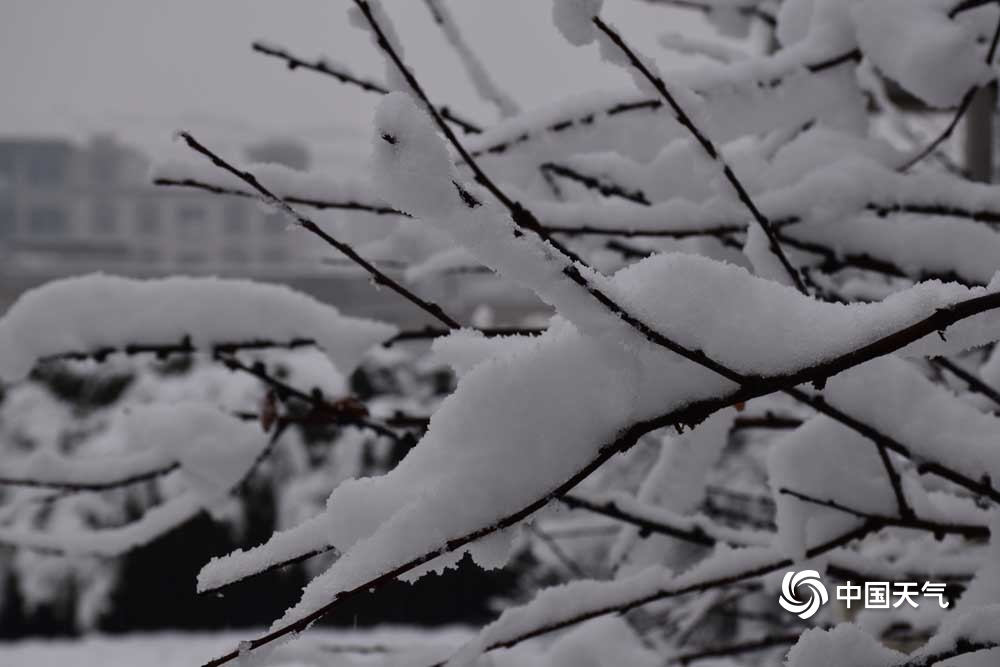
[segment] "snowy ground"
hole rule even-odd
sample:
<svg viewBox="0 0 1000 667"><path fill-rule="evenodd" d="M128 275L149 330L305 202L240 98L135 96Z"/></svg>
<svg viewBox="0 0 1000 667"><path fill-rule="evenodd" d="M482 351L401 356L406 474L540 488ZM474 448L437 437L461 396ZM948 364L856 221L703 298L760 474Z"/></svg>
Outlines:
<svg viewBox="0 0 1000 667"><path fill-rule="evenodd" d="M187 633L136 634L123 636L93 636L77 640L32 640L0 644L0 666L10 667L194 667L237 646L240 641L256 636L257 632ZM331 667L380 664L430 664L448 654L470 635L464 630L381 629L369 631L310 631L298 640L280 648L264 664L273 667Z"/></svg>

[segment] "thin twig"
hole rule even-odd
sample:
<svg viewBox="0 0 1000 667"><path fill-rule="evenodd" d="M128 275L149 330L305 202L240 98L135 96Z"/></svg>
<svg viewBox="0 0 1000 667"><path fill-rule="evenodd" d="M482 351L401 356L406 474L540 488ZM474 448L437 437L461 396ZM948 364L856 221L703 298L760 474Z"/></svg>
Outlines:
<svg viewBox="0 0 1000 667"><path fill-rule="evenodd" d="M905 172L935 151L945 141L950 137L970 107L976 95L982 87L977 84L970 87L963 96L955 113L943 132L936 137L922 150L902 165L899 170ZM1000 41L1000 19L998 19L985 59L986 65L991 65ZM977 4L965 2L954 9L952 15L973 8ZM990 0L991 3L997 0Z"/></svg>
<svg viewBox="0 0 1000 667"><path fill-rule="evenodd" d="M223 353L234 353L239 351L273 349L286 349L290 350L317 345L314 340L305 338L294 338L284 341L261 339L254 339L243 341L226 341L209 344L201 348L194 345L190 336L185 336L177 343L150 344L142 343L131 343L119 346L109 346L86 350L77 350L48 355L39 359L39 363L49 363L58 361L91 359L101 363L114 354L123 354L129 356L150 354L162 359L178 354L191 355L200 351L212 354Z"/></svg>
<svg viewBox="0 0 1000 667"><path fill-rule="evenodd" d="M887 516L858 510L831 499L820 499L801 492L786 488L781 488L778 493L792 497L804 502L832 509L866 521L876 521L887 527L894 527L925 531L936 535L957 534L969 539L987 539L990 535L988 526L975 524L943 523L914 516L907 518Z"/></svg>
<svg viewBox="0 0 1000 667"><path fill-rule="evenodd" d="M412 217L406 213L379 204L349 200L344 201L280 194L278 196L289 204L305 206L319 210L354 210L381 215ZM243 190L209 183L190 178L180 179L157 178L152 181L155 186L174 187L184 187L201 190L212 193L257 199L259 195Z"/></svg>
<svg viewBox="0 0 1000 667"><path fill-rule="evenodd" d="M760 8L759 3L755 2L747 2L749 3L731 6L726 5L726 10L735 11L744 16L755 18L772 27L776 26L777 20L774 15ZM697 11L707 15L719 8L710 2L700 2L696 0L646 0L648 4L664 5Z"/></svg>
<svg viewBox="0 0 1000 667"><path fill-rule="evenodd" d="M758 208L749 193L718 149L708 136L696 126L690 117L666 86L661 77L653 73L616 31L606 24L598 15L591 20L625 55L633 66L652 85L671 108L677 121L691 134L711 160L715 161L722 169L724 175L741 201L767 237L770 250L780 262L795 287L803 294L809 294L800 276L781 248L770 221Z"/></svg>
<svg viewBox="0 0 1000 667"><path fill-rule="evenodd" d="M320 58L310 62L295 55L282 48L256 41L252 45L252 49L259 53L283 60L291 71L300 68L335 78L342 83L356 86L364 91L384 95L391 91L383 84L368 78L358 77L343 69L334 66L324 59ZM459 127L465 134L479 134L482 130L479 125L454 113L447 106L443 106L438 109L444 119Z"/></svg>
<svg viewBox="0 0 1000 667"><path fill-rule="evenodd" d="M404 330L384 342L382 347L391 347L401 342L408 341L415 341L436 339L450 334L452 330L430 327L426 327L418 330ZM474 329L476 332L487 337L516 336L535 336L543 334L546 329L515 327L486 327Z"/></svg>
<svg viewBox="0 0 1000 667"><path fill-rule="evenodd" d="M400 443L410 442L411 438L400 434L387 426L369 418L366 414L367 410L359 410L352 400L345 405L327 401L321 392L317 389L307 393L277 378L268 372L262 363L247 365L232 355L221 353L214 356L230 371L237 371L253 376L271 388L279 399L283 401L293 397L309 405L312 409L309 413L296 420L284 420L302 423L333 424L350 425L369 430Z"/></svg>
<svg viewBox="0 0 1000 667"><path fill-rule="evenodd" d="M540 165L540 169L584 185L588 189L595 190L605 197L617 197L644 206L651 206L650 202L640 189L630 190L607 179L586 174L579 170L560 163L546 162Z"/></svg>
<svg viewBox="0 0 1000 667"><path fill-rule="evenodd" d="M53 481L24 478L0 477L0 485L13 486L29 488L42 488L55 489L70 493L105 491L132 485L166 476L181 466L175 462L164 466L110 480L99 482L80 482L69 480L57 480Z"/></svg>
<svg viewBox="0 0 1000 667"><path fill-rule="evenodd" d="M967 371L957 364L944 357L938 357L930 360L930 363L946 370L954 375L967 384L971 391L980 394L990 399L996 406L1000 407L1000 393L991 386L973 374Z"/></svg>
<svg viewBox="0 0 1000 667"><path fill-rule="evenodd" d="M448 125L422 87L416 77L403 61L387 37L366 0L353 0L369 25L378 45L394 64L413 92L422 103L441 132L460 156L464 164L473 172L474 180L483 187L508 210L513 221L518 227L531 230L558 250L574 261L582 263L581 258L550 236L543 228L533 213L519 202L511 198L499 188L496 184L481 168Z"/></svg>
<svg viewBox="0 0 1000 667"><path fill-rule="evenodd" d="M720 409L789 387L825 379L853 366L890 353L926 336L976 314L1000 308L1000 293L991 293L955 302L912 324L848 352L789 374L756 379L727 394L691 402L653 418L635 423L613 441L606 444L593 459L551 491L491 524L446 541L441 548L428 552L390 569L354 588L338 593L331 601L299 619L243 644L244 650L253 650L305 629L347 600L366 594L370 589L379 587L447 552L451 552L497 531L515 525L573 488L617 453L634 445L642 435L667 426L682 423L697 423ZM572 619L531 632L524 639L539 635L608 613L628 610L660 599L743 581L791 565L791 559L783 560L737 575L718 578L676 590L658 591L624 605L585 613ZM879 524L866 524L807 551L810 558L849 543L878 529ZM203 667L217 667L238 658L244 651L237 649L204 663ZM951 472L957 479L964 476Z"/></svg>
<svg viewBox="0 0 1000 667"><path fill-rule="evenodd" d="M377 284L386 286L451 329L458 329L462 326L447 314L440 306L416 295L396 281L392 279L370 262L362 257L349 245L336 239L319 227L315 222L296 211L285 201L261 184L252 173L238 169L199 142L187 132L181 132L179 136L195 151L204 156L221 169L237 177L260 194L262 198L289 216L302 227L320 238L366 270Z"/></svg>
<svg viewBox="0 0 1000 667"><path fill-rule="evenodd" d="M607 119L619 117L624 114L633 114L641 112L657 112L664 104L658 99L639 99L631 101L615 103L603 108L580 112L576 115L549 122L546 126L532 130L521 130L512 138L499 140L470 152L475 157L503 154L517 147L537 139L542 132L557 134L574 129L590 128L600 119ZM861 52L856 48L822 60L803 64L802 68L811 73L818 74L861 59ZM782 77L774 77L756 82L759 88L773 88L779 86L783 81Z"/></svg>
<svg viewBox="0 0 1000 667"><path fill-rule="evenodd" d="M493 104L504 118L519 114L520 108L509 94L499 88L488 71L468 44L458 27L453 15L442 0L424 0L424 3L438 27L443 33L457 55L475 89L481 98Z"/></svg>

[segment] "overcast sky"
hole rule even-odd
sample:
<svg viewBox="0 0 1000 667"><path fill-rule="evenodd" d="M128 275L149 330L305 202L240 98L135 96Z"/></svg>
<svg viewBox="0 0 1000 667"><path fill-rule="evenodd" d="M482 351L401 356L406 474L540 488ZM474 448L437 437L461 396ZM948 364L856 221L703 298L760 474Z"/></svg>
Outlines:
<svg viewBox="0 0 1000 667"><path fill-rule="evenodd" d="M0 134L61 135L80 139L94 132L115 131L122 139L156 151L181 126L229 146L267 135L297 136L350 153L365 150L370 114L378 97L304 71L291 72L249 48L253 39L266 39L308 57L322 55L350 64L355 72L383 78L383 62L365 34L346 23L347 0L1 0L0 5L0 77L3 99L0 109ZM630 86L626 74L600 62L594 47L576 49L563 42L551 24L549 0L450 0L449 5L497 81L528 109L584 89ZM433 97L487 123L496 118L491 108L479 102L420 0L387 0L385 4L405 45L406 55ZM712 34L701 17L632 0L609 0L605 12L635 44L668 64L671 57L655 44L656 35L669 31L705 36Z"/></svg>

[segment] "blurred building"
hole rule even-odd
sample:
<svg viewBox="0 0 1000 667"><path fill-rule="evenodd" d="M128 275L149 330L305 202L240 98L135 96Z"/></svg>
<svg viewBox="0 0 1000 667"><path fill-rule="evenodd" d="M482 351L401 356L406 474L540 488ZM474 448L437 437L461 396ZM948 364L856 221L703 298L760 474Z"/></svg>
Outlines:
<svg viewBox="0 0 1000 667"><path fill-rule="evenodd" d="M52 138L0 138L0 313L24 290L56 278L93 272L142 277L173 275L214 275L253 278L287 284L356 315L373 316L412 326L427 321L427 316L388 290L374 290L367 275L357 270L345 272L341 265L350 263L305 233L289 233L286 218L251 199L217 195L195 190L152 186L149 176L149 162L144 155L109 136L96 136L83 145ZM419 293L443 304L460 316L469 316L482 303L490 304L503 322L539 311L538 301L526 294L471 275L443 276L420 283ZM302 171L311 165L308 150L291 140L271 139L246 148L249 161L278 163ZM385 269L401 275L402 269Z"/></svg>
<svg viewBox="0 0 1000 667"><path fill-rule="evenodd" d="M0 233L5 273L58 275L98 270L135 275L153 275L169 273L264 274L285 270L306 258L294 235L284 233L287 226L283 219L248 200L211 196L203 193L154 187L149 184L147 162L141 154L107 137L96 137L83 147L58 139L0 139Z"/></svg>

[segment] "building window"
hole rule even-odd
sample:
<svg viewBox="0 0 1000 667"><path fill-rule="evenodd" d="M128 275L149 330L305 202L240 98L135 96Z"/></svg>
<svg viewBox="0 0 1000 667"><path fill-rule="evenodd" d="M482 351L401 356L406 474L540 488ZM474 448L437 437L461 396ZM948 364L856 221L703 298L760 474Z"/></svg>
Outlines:
<svg viewBox="0 0 1000 667"><path fill-rule="evenodd" d="M285 262L288 258L288 253L286 249L282 247L270 247L263 250L261 254L261 259L263 263L273 264Z"/></svg>
<svg viewBox="0 0 1000 667"><path fill-rule="evenodd" d="M157 248L153 247L142 247L138 249L136 254L138 261L146 265L153 264L157 264L161 261L161 256Z"/></svg>
<svg viewBox="0 0 1000 667"><path fill-rule="evenodd" d="M185 265L196 265L203 264L207 261L207 257L203 253L197 252L182 252L177 257L178 262Z"/></svg>
<svg viewBox="0 0 1000 667"><path fill-rule="evenodd" d="M194 204L185 204L178 208L176 216L178 225L178 231L180 238L190 240L198 240L203 239L206 235L206 231L205 227L207 218L207 210L202 206Z"/></svg>
<svg viewBox="0 0 1000 667"><path fill-rule="evenodd" d="M225 263L232 265L239 265L249 263L249 258L248 253L243 248L235 247L226 247L223 252L223 259Z"/></svg>
<svg viewBox="0 0 1000 667"><path fill-rule="evenodd" d="M118 229L118 219L117 210L113 203L109 201L101 200L96 202L93 208L92 227L95 232L102 234L114 234Z"/></svg>
<svg viewBox="0 0 1000 667"><path fill-rule="evenodd" d="M284 232L288 227L289 224L286 216L280 213L272 213L265 216L261 222L261 228L263 232L273 234Z"/></svg>
<svg viewBox="0 0 1000 667"><path fill-rule="evenodd" d="M68 232L68 221L66 213L63 209L52 207L40 207L32 210L29 217L29 226L32 233L41 236L52 236L63 235Z"/></svg>
<svg viewBox="0 0 1000 667"><path fill-rule="evenodd" d="M66 179L67 165L65 156L62 151L52 151L44 150L33 153L27 161L27 180L30 184L38 186L57 186L63 184Z"/></svg>
<svg viewBox="0 0 1000 667"><path fill-rule="evenodd" d="M14 185L16 168L13 155L8 151L0 149L0 187Z"/></svg>
<svg viewBox="0 0 1000 667"><path fill-rule="evenodd" d="M15 213L13 205L7 202L0 202L0 240L9 238L16 235L16 228Z"/></svg>
<svg viewBox="0 0 1000 667"><path fill-rule="evenodd" d="M152 236L157 235L160 231L160 224L161 220L159 206L154 202L150 201L140 202L137 208L137 226L140 233L145 236Z"/></svg>
<svg viewBox="0 0 1000 667"><path fill-rule="evenodd" d="M244 202L238 201L229 201L224 208L224 228L227 234L238 234L246 231L247 226L246 223L248 216L248 208Z"/></svg>

